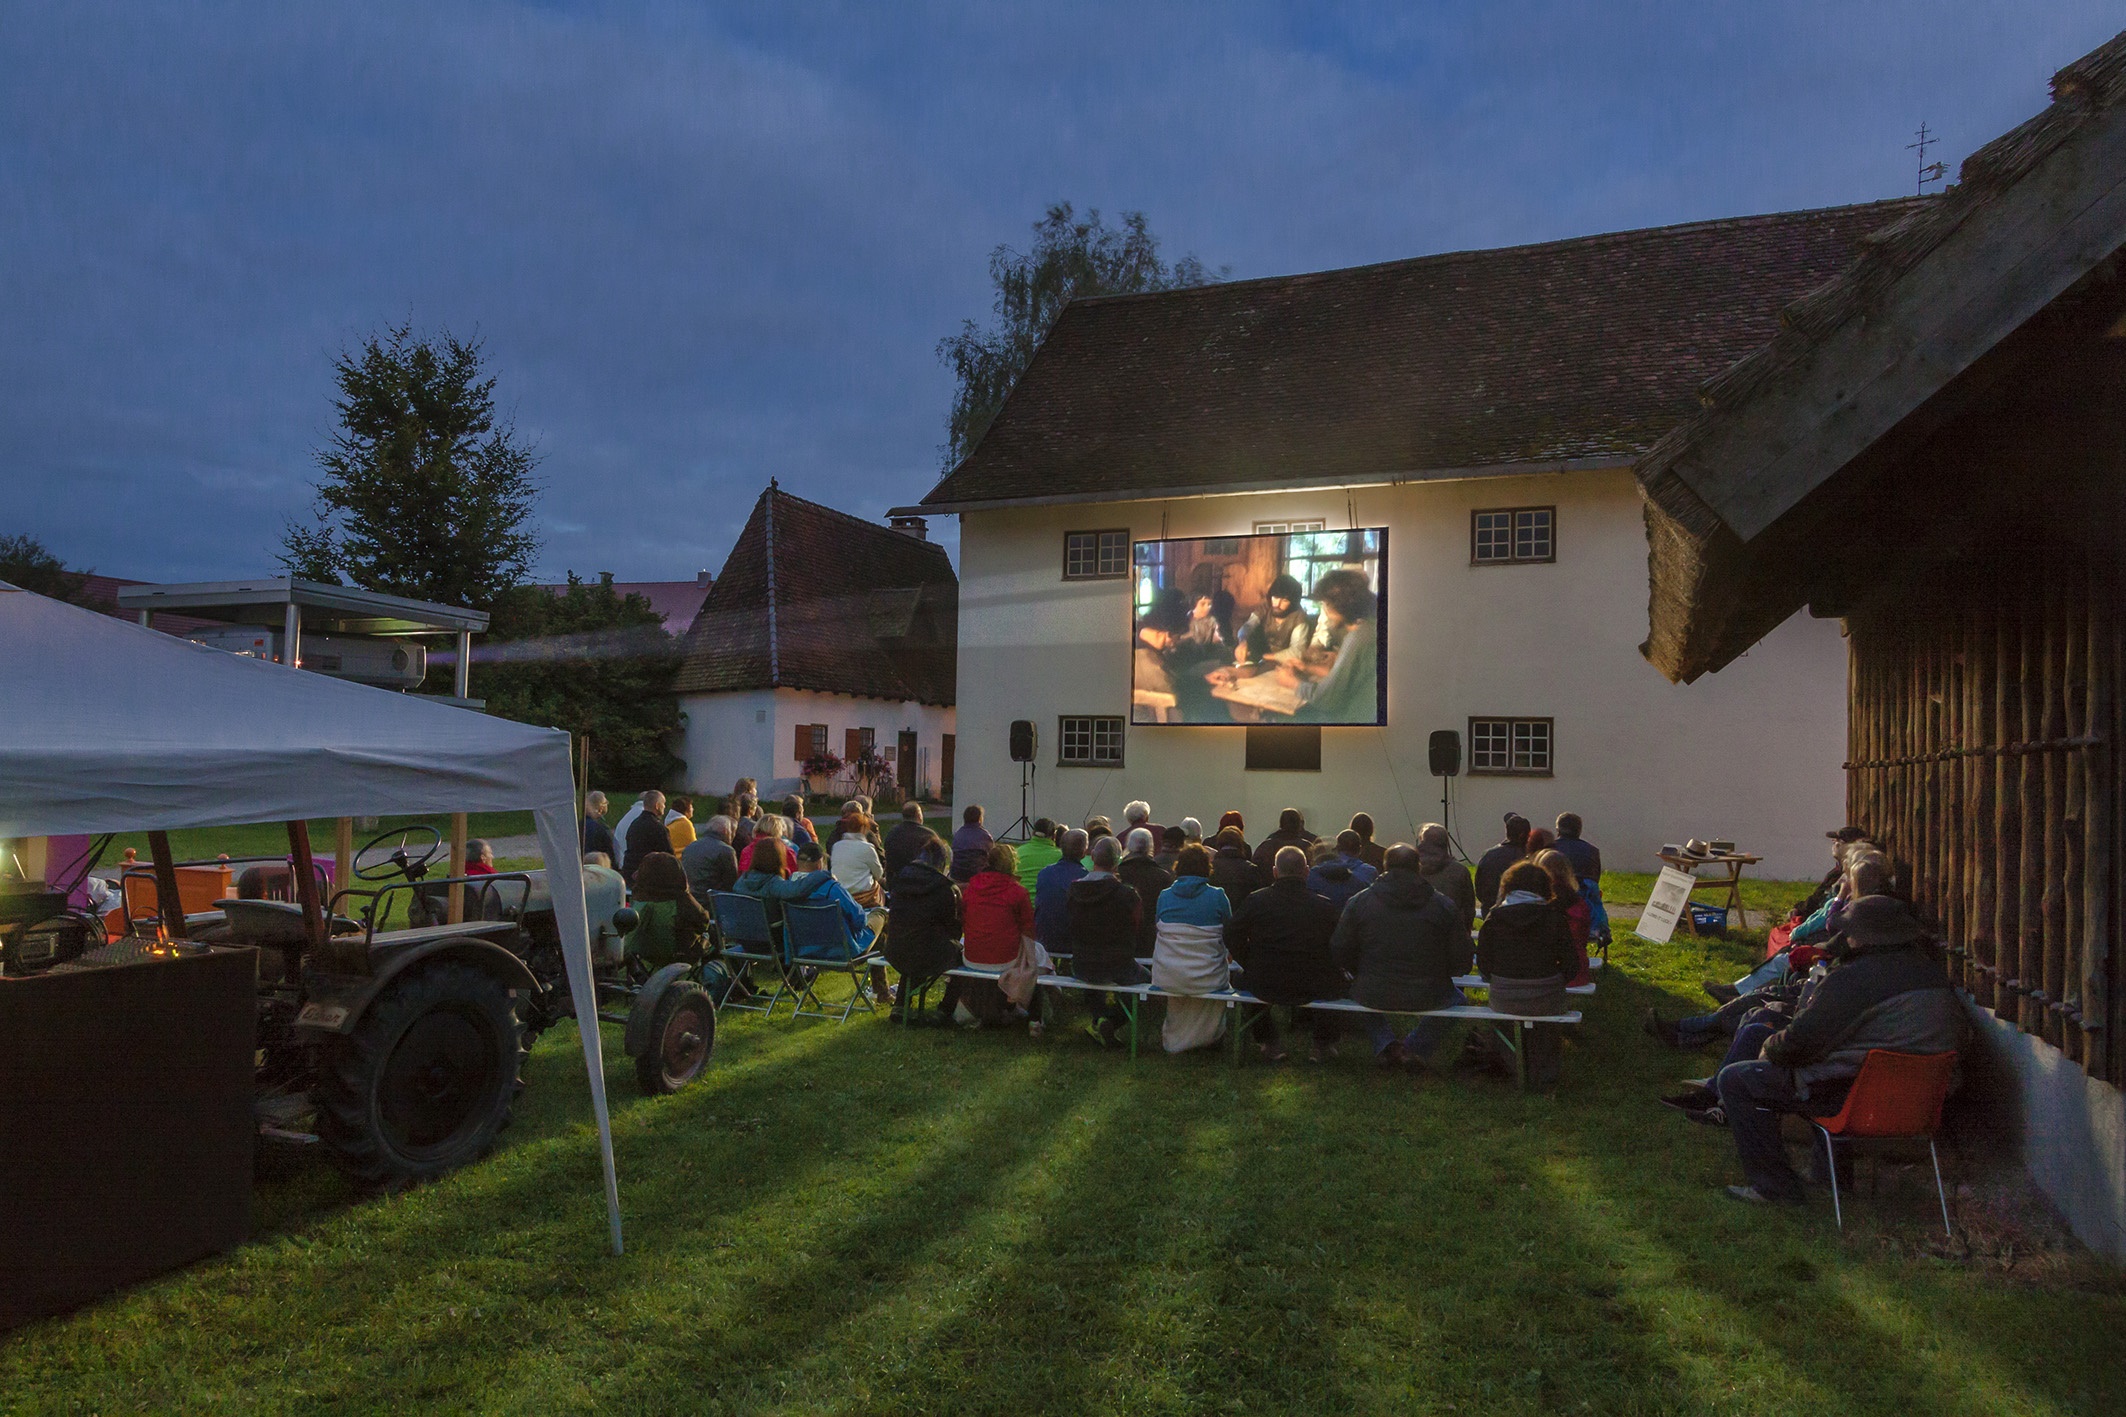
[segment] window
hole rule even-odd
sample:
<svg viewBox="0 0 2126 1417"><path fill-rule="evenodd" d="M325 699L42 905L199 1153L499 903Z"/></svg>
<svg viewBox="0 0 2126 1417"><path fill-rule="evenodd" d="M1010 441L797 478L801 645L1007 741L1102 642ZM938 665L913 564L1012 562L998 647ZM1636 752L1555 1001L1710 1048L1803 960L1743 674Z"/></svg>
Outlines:
<svg viewBox="0 0 2126 1417"><path fill-rule="evenodd" d="M876 730L872 728L847 728L845 732L844 761L853 765L868 755L876 757Z"/></svg>
<svg viewBox="0 0 2126 1417"><path fill-rule="evenodd" d="M1471 718L1469 722L1470 768L1471 773L1510 774L1548 776L1553 772L1553 720L1548 718Z"/></svg>
<svg viewBox="0 0 2126 1417"><path fill-rule="evenodd" d="M1123 717L1104 716L1060 716L1059 721L1059 766L1120 766L1123 761Z"/></svg>
<svg viewBox="0 0 2126 1417"><path fill-rule="evenodd" d="M1255 522L1254 527L1256 534L1276 534L1318 532L1325 530L1326 522L1320 519L1311 520Z"/></svg>
<svg viewBox="0 0 2126 1417"><path fill-rule="evenodd" d="M1207 557L1238 557L1241 553L1241 541L1237 538L1224 538L1222 539L1206 539L1202 546L1202 554Z"/></svg>
<svg viewBox="0 0 2126 1417"><path fill-rule="evenodd" d="M828 724L797 724L795 728L793 751L795 760L800 763L825 754L828 750Z"/></svg>
<svg viewBox="0 0 2126 1417"><path fill-rule="evenodd" d="M1067 580L1125 578L1130 574L1130 533L1127 529L1072 532L1066 534L1063 578Z"/></svg>
<svg viewBox="0 0 2126 1417"><path fill-rule="evenodd" d="M1555 507L1534 507L1478 510L1472 513L1471 562L1478 565L1555 562Z"/></svg>

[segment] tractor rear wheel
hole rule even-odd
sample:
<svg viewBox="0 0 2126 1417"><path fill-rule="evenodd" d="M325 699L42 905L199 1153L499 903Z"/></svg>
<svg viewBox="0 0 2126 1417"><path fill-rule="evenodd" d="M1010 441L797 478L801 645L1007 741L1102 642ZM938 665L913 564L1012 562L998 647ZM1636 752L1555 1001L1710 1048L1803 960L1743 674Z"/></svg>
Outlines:
<svg viewBox="0 0 2126 1417"><path fill-rule="evenodd" d="M350 1034L331 1039L323 1056L316 1096L320 1135L341 1167L367 1184L397 1188L438 1177L483 1156L509 1121L526 1051L525 1032L508 987L484 970L462 962L444 961L411 969L376 997Z"/></svg>
<svg viewBox="0 0 2126 1417"><path fill-rule="evenodd" d="M698 1079L707 1067L714 1046L715 1008L709 992L697 984L674 984L658 1001L647 1046L636 1059L637 1082L645 1096L670 1094Z"/></svg>

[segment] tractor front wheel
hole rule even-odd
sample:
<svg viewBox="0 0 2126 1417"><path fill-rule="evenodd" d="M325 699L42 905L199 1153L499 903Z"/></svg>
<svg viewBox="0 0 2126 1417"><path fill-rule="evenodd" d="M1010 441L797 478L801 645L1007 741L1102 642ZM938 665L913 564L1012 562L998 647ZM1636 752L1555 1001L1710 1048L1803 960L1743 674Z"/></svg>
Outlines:
<svg viewBox="0 0 2126 1417"><path fill-rule="evenodd" d="M319 1134L343 1169L371 1186L402 1187L437 1177L483 1156L509 1121L526 1051L525 1031L508 988L488 972L463 962L444 961L411 969L377 996L351 1033L328 1042L317 1088Z"/></svg>
<svg viewBox="0 0 2126 1417"><path fill-rule="evenodd" d="M647 1044L636 1060L637 1081L644 1096L671 1094L697 1080L707 1067L714 1046L715 1008L709 992L698 984L675 984L658 999Z"/></svg>

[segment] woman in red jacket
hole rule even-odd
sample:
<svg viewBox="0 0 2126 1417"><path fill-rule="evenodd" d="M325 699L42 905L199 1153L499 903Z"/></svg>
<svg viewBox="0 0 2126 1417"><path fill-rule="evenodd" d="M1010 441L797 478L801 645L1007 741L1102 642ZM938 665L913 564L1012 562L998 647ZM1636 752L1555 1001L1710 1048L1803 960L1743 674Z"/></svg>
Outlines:
<svg viewBox="0 0 2126 1417"><path fill-rule="evenodd" d="M1569 987L1588 983L1591 973L1587 960L1587 949L1591 932L1591 906L1582 893L1569 859L1553 847L1534 854L1533 862L1544 869L1552 885L1551 904L1565 919L1573 945L1580 955L1580 966L1575 976L1566 980Z"/></svg>
<svg viewBox="0 0 2126 1417"><path fill-rule="evenodd" d="M1016 851L1009 843L995 842L987 849L982 868L962 888L963 916L962 956L967 966L998 971L1018 960L1022 940L1035 934L1032 898L1018 878ZM983 1024L994 1024L1018 1017L997 984L963 979L958 1002Z"/></svg>

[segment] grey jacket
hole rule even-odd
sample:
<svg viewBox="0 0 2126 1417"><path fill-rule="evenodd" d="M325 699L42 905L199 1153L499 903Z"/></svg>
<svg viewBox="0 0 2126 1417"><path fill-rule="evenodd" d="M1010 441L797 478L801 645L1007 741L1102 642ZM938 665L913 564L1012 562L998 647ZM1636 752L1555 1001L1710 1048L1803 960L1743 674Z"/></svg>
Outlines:
<svg viewBox="0 0 2126 1417"><path fill-rule="evenodd" d="M1855 1076L1870 1050L1926 1054L1959 1051L1965 1039L1966 1016L1942 966L1917 944L1877 949L1851 955L1832 967L1820 985L1808 991L1792 1022L1764 1042L1763 1060L1791 1068L1802 1092L1818 1081Z"/></svg>

